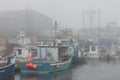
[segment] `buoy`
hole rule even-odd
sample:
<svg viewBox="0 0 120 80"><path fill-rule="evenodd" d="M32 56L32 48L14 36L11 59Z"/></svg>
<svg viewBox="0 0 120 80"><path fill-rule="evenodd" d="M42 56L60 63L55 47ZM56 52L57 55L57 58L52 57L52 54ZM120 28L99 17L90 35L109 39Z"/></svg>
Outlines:
<svg viewBox="0 0 120 80"><path fill-rule="evenodd" d="M37 65L35 64L33 64L33 69L36 69L37 67Z"/></svg>
<svg viewBox="0 0 120 80"><path fill-rule="evenodd" d="M26 63L25 65L28 69L29 67L29 63Z"/></svg>
<svg viewBox="0 0 120 80"><path fill-rule="evenodd" d="M36 77L26 77L26 79L24 80L37 80Z"/></svg>
<svg viewBox="0 0 120 80"><path fill-rule="evenodd" d="M29 68L33 68L33 63L29 63Z"/></svg>

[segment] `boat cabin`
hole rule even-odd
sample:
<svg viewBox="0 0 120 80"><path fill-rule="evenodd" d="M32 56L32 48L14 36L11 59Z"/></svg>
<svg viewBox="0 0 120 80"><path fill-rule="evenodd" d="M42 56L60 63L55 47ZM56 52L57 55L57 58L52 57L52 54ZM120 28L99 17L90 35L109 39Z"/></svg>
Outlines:
<svg viewBox="0 0 120 80"><path fill-rule="evenodd" d="M20 57L25 58L27 57L30 50L30 48L20 47L15 47L13 50L13 51L16 56L16 57Z"/></svg>
<svg viewBox="0 0 120 80"><path fill-rule="evenodd" d="M65 47L61 46L57 45L59 46L54 45L56 46L47 46L49 45L44 46L42 45L37 47L32 48L31 52L32 50L32 55L33 59L40 59L42 61L54 61L65 60L69 58L72 53L72 49L74 48L69 48L69 46L63 46Z"/></svg>
<svg viewBox="0 0 120 80"><path fill-rule="evenodd" d="M98 46L92 45L89 47L89 52L94 53L96 53L97 55L98 51Z"/></svg>

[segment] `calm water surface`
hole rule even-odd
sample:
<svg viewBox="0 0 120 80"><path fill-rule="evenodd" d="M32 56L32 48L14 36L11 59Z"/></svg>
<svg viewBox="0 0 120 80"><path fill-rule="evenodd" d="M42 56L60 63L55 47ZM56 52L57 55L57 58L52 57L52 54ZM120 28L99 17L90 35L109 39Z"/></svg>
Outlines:
<svg viewBox="0 0 120 80"><path fill-rule="evenodd" d="M9 80L120 80L120 60L114 61L110 61L94 60L90 60L85 64L72 65L72 67L70 69L63 71L50 74L43 75L39 74L18 74L13 77L11 77L11 79L10 78L6 80Z"/></svg>

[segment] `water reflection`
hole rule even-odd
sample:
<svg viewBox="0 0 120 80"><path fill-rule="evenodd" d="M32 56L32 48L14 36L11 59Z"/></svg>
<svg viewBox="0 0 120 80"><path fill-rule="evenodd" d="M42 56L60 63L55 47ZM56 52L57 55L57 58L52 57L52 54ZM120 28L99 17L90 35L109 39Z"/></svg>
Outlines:
<svg viewBox="0 0 120 80"><path fill-rule="evenodd" d="M20 80L72 80L71 76L72 78L71 74L71 70L64 70L66 71L59 72L48 74L20 74Z"/></svg>
<svg viewBox="0 0 120 80"><path fill-rule="evenodd" d="M14 75L7 77L3 79L0 79L1 80L14 80Z"/></svg>
<svg viewBox="0 0 120 80"><path fill-rule="evenodd" d="M77 66L77 67L72 69L72 80L119 80L120 78L119 73L120 75L120 70L119 72L120 68L120 60L115 61L117 60L110 60L109 62L106 60L89 60L87 64L85 65L79 66L81 67Z"/></svg>
<svg viewBox="0 0 120 80"><path fill-rule="evenodd" d="M110 60L109 62L106 60L87 60L89 61L85 64L80 64L72 65L70 69L64 71L48 74L21 74L15 75L15 78L11 79L8 80L119 80L120 78L120 60Z"/></svg>

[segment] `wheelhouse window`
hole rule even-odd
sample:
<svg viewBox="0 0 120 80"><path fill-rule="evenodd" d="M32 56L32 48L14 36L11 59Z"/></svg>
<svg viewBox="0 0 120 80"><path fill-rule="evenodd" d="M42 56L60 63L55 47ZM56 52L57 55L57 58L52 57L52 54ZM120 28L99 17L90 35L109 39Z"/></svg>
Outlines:
<svg viewBox="0 0 120 80"><path fill-rule="evenodd" d="M21 49L17 49L18 55L21 55L22 54L22 50Z"/></svg>
<svg viewBox="0 0 120 80"><path fill-rule="evenodd" d="M64 55L68 54L68 48L59 48L59 53L61 56Z"/></svg>
<svg viewBox="0 0 120 80"><path fill-rule="evenodd" d="M37 50L38 49L32 49L32 56L34 57L38 57Z"/></svg>
<svg viewBox="0 0 120 80"><path fill-rule="evenodd" d="M94 47L93 45L91 48L92 51L95 51L96 49L95 45Z"/></svg>

